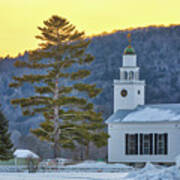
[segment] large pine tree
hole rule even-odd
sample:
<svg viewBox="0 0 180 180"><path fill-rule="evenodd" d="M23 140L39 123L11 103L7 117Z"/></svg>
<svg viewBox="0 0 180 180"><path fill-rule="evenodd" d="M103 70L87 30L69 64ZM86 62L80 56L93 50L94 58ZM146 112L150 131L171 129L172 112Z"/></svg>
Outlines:
<svg viewBox="0 0 180 180"><path fill-rule="evenodd" d="M79 138L77 131L86 129L87 133L88 124L95 133L98 128L98 131L103 131L104 127L102 119L98 113L94 111L94 106L89 99L97 96L101 91L101 89L97 88L95 84L85 84L82 80L90 75L90 71L86 68L93 60L93 56L87 53L86 50L90 42L85 39L84 32L78 32L74 26L64 18L57 16L52 16L51 18L44 22L44 27L38 27L41 32L41 35L35 37L42 41L38 49L30 52L29 62L16 61L15 66L19 68L30 68L38 71L32 74L24 74L20 77L14 77L15 82L10 84L11 87L17 88L24 85L24 83L32 83L35 90L35 95L29 97L14 99L12 100L12 104L21 106L24 115L32 115L40 114L44 116L45 120L38 129L32 130L33 133L42 140L46 140L52 143L54 148L54 156L57 157L59 153L60 147L75 148L74 142ZM95 140L91 137L90 142ZM107 135L105 134L104 138L107 139Z"/></svg>
<svg viewBox="0 0 180 180"><path fill-rule="evenodd" d="M10 138L10 133L8 131L8 122L0 110L0 160L4 160L3 161L12 159L13 157L13 145Z"/></svg>

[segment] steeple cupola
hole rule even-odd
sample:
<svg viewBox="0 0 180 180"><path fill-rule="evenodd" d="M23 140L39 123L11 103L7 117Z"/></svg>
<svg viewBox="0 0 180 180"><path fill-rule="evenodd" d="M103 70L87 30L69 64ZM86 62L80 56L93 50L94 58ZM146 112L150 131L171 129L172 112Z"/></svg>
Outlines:
<svg viewBox="0 0 180 180"><path fill-rule="evenodd" d="M134 48L131 46L131 35L130 32L127 36L129 44L128 47L125 48L123 56L123 66L132 67L136 66L137 65L136 62L137 60Z"/></svg>
<svg viewBox="0 0 180 180"><path fill-rule="evenodd" d="M124 54L125 55L134 55L135 53L135 51L133 47L132 48L130 44L126 49L125 47Z"/></svg>

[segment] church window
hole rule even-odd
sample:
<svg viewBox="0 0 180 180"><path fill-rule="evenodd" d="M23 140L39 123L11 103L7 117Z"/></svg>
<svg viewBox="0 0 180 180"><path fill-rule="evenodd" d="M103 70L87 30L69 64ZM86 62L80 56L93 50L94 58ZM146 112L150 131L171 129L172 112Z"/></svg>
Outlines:
<svg viewBox="0 0 180 180"><path fill-rule="evenodd" d="M153 134L140 134L140 154L152 154L153 146Z"/></svg>
<svg viewBox="0 0 180 180"><path fill-rule="evenodd" d="M168 139L166 138L168 137L166 133L164 134L155 134L155 154L167 154L167 146L168 142L167 144Z"/></svg>
<svg viewBox="0 0 180 180"><path fill-rule="evenodd" d="M151 134L125 134L125 154L128 155L138 155L136 154L145 155L153 155L151 154L158 155L167 155L168 153L168 135L167 133L161 134L153 134L149 133Z"/></svg>
<svg viewBox="0 0 180 180"><path fill-rule="evenodd" d="M134 78L134 73L135 72L131 71L129 73L129 80L133 80Z"/></svg>
<svg viewBox="0 0 180 180"><path fill-rule="evenodd" d="M139 72L136 72L135 75L135 79L138 80L139 78Z"/></svg>
<svg viewBox="0 0 180 180"><path fill-rule="evenodd" d="M126 140L125 138L126 144L126 154L129 155L133 155L138 154L138 134L126 134L125 136Z"/></svg>
<svg viewBox="0 0 180 180"><path fill-rule="evenodd" d="M127 80L128 78L128 74L125 70L124 75L124 79Z"/></svg>
<svg viewBox="0 0 180 180"><path fill-rule="evenodd" d="M138 95L140 95L140 90L138 90Z"/></svg>

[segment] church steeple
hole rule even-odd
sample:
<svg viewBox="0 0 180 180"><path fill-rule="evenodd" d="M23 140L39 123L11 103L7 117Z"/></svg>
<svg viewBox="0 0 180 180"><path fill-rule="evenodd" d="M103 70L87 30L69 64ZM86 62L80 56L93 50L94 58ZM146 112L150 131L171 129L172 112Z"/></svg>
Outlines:
<svg viewBox="0 0 180 180"><path fill-rule="evenodd" d="M137 65L137 57L134 49L131 45L131 36L129 33L127 36L129 43L128 47L124 49L123 58L122 67L120 67L120 80L114 80L114 112L115 112L119 109L133 109L137 107L139 105L143 105L144 103L144 91L145 81L143 81L139 80L139 68Z"/></svg>

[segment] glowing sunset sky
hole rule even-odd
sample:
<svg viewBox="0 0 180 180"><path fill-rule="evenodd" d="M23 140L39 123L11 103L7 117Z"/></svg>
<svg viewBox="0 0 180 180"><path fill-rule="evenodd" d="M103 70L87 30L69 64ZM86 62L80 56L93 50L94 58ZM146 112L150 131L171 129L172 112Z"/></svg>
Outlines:
<svg viewBox="0 0 180 180"><path fill-rule="evenodd" d="M76 25L79 30L84 30L88 36L89 35L100 33L105 31L110 32L115 29L122 29L130 27L135 27L151 25L157 25L162 24L166 25L173 24L180 24L180 0L0 0L0 56L4 56L8 54L14 56L23 51L26 50L32 49L37 47L38 41L33 37L39 33L36 27L42 25L43 20L47 20L52 15L56 14L65 17L75 25Z"/></svg>

